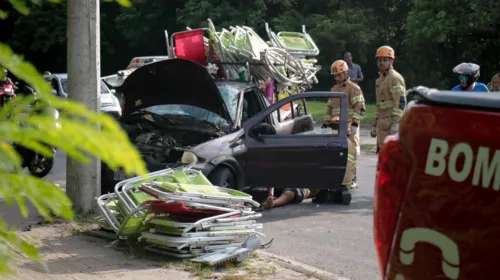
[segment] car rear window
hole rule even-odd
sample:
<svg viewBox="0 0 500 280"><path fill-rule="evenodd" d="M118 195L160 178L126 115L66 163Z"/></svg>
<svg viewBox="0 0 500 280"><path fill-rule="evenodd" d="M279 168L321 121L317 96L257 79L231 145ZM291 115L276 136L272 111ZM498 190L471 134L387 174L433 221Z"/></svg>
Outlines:
<svg viewBox="0 0 500 280"><path fill-rule="evenodd" d="M106 85L105 85L103 81L101 81L100 84L100 88L101 94L109 94L110 92ZM68 93L68 80L66 79L61 79L61 84L62 88L65 93Z"/></svg>

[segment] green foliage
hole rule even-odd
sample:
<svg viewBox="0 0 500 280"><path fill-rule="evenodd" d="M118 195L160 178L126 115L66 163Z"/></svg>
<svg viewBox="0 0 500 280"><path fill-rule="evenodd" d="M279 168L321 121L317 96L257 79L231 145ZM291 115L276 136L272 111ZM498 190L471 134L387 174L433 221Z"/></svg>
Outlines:
<svg viewBox="0 0 500 280"><path fill-rule="evenodd" d="M45 3L45 0L9 0L8 1L16 11L25 16L29 14L30 13L30 9L29 4L33 4L39 6ZM133 6L131 0L103 0L106 2L111 2L115 1L119 4L124 7L129 7ZM57 0L46 0L49 3L60 3L65 1ZM7 17L8 13L6 15L3 19Z"/></svg>
<svg viewBox="0 0 500 280"><path fill-rule="evenodd" d="M36 54L41 53L46 53L52 50L65 50L67 38L66 31L67 20L66 16L67 8L67 3L65 1L57 5L46 2L41 3L37 8L32 10L29 15L18 17L15 22L16 30L11 40L11 47L19 51ZM43 26L43 28L38 27Z"/></svg>
<svg viewBox="0 0 500 280"><path fill-rule="evenodd" d="M353 53L355 63L361 64L366 80L360 84L367 98L373 100L377 71L374 54L379 46L387 44L395 48L397 56L396 69L405 77L408 86L425 85L432 87L449 88L457 82L451 70L454 66L463 61L472 61L481 65L481 81L487 81L497 72L500 53L500 1L492 0L469 1L465 0L444 0L440 1L422 0L359 0L351 1L329 0L304 1L294 0L254 0L236 1L224 0L180 1L133 0L134 6L127 9L105 3L101 5L101 16L102 66L103 72L112 73L124 66L135 56L166 54L164 29L170 34L182 30L187 26L194 28L206 27L207 18L211 18L217 27L228 27L232 25L246 25L252 27L265 39L264 22L268 22L274 31L300 31L303 23L320 48L319 63L324 69L317 75L321 83L314 89L327 91L333 82L328 72L328 67L334 60L342 58L344 51ZM61 71L66 68L66 56L60 54L65 50L66 32L66 16L65 1L61 1L60 5L44 5L47 1L24 0L29 3L38 2L39 6L33 4L30 15L23 17L9 16L14 31L8 42L18 53L22 53L42 70Z"/></svg>
<svg viewBox="0 0 500 280"><path fill-rule="evenodd" d="M326 102L318 101L307 101L307 106L308 114L312 114L311 115L315 121L319 122L323 122L324 117L326 112ZM376 106L373 104L366 104L366 112L362 120L361 119L361 124L372 124L374 115L376 110Z"/></svg>
<svg viewBox="0 0 500 280"><path fill-rule="evenodd" d="M30 148L46 156L50 156L50 152L44 145L53 146L64 152L69 156L83 163L88 163L91 156L99 158L112 168L123 167L126 173L144 175L147 171L138 152L116 122L109 116L90 111L80 104L67 100L61 100L51 94L51 87L44 80L33 65L27 62L20 56L14 53L8 45L0 43L0 66L7 69L18 78L27 82L39 95L35 104L35 97L19 95L0 109L0 197L10 205L17 204L23 217L28 217L27 200L33 205L41 216L50 221L52 220L52 214L67 219L73 219L72 203L63 191L50 182L24 173L21 167L21 159L12 145L14 143ZM35 261L40 261L40 256L36 248L23 239L14 229L9 228L0 216L0 276L8 275L14 272L14 258L19 253ZM37 113L40 108L49 104L53 108L57 109L61 112L59 120ZM28 0L10 0L13 7L23 15L29 14ZM124 5L131 4L127 1L117 1ZM31 0L32 3L40 4L40 1Z"/></svg>
<svg viewBox="0 0 500 280"><path fill-rule="evenodd" d="M413 72L415 76L425 78L427 83L442 88L448 88L453 84L458 82L452 73L452 67L464 61L477 63L481 66L482 74L481 80L486 83L498 69L498 61L500 61L500 12L500 2L493 0L480 0L476 1L458 0L433 1L429 0L414 0L413 9L408 13L404 27L406 34L404 43L413 57Z"/></svg>
<svg viewBox="0 0 500 280"><path fill-rule="evenodd" d="M262 0L234 1L222 0L189 0L184 3L184 7L180 9L177 9L178 20L186 25L195 27L207 25L207 18L211 18L217 25L229 28L230 25L241 25L252 26L254 27L262 24L262 19L265 15L266 11L266 1Z"/></svg>

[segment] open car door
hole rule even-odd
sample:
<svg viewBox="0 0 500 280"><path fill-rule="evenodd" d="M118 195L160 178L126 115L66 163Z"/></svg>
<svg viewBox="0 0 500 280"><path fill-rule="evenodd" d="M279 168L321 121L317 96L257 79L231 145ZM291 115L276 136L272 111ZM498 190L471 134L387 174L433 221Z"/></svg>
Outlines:
<svg viewBox="0 0 500 280"><path fill-rule="evenodd" d="M323 189L334 188L341 185L345 172L347 160L348 143L346 131L347 127L347 97L346 93L324 92L308 92L290 96L275 103L248 120L243 126L244 132L243 143L246 150L242 155L245 171L247 185L283 188L302 188ZM340 98L341 110L341 115L338 129L334 130L330 128L325 129L321 127L329 98ZM292 117L284 123L273 124L269 123L272 115L278 110L291 102L305 100L305 109L303 113L292 112ZM315 107L321 111L320 117L316 112L315 121L312 115L307 113L307 107Z"/></svg>

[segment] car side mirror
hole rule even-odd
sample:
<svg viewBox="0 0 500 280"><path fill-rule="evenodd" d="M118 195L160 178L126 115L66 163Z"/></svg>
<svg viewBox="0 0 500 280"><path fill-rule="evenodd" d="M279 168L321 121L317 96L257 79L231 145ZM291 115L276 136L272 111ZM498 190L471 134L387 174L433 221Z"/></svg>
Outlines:
<svg viewBox="0 0 500 280"><path fill-rule="evenodd" d="M262 140L261 136L264 135L276 135L276 131L274 127L271 125L267 123L262 123L255 125L250 129L249 134L250 137L260 140Z"/></svg>
<svg viewBox="0 0 500 280"><path fill-rule="evenodd" d="M114 89L112 89L110 90L111 94L115 95L116 94L116 90Z"/></svg>
<svg viewBox="0 0 500 280"><path fill-rule="evenodd" d="M256 126L252 127L249 131L249 133L248 133L250 137L255 139L259 141L262 141L261 134L258 128L256 127L258 126Z"/></svg>

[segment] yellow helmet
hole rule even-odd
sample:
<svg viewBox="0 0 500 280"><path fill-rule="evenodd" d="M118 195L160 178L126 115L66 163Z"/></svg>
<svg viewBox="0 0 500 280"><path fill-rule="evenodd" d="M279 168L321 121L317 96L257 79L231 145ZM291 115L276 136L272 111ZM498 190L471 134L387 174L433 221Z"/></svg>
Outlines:
<svg viewBox="0 0 500 280"><path fill-rule="evenodd" d="M336 60L331 66L331 74L334 75L344 72L346 72L350 69L349 68L347 64L344 60Z"/></svg>
<svg viewBox="0 0 500 280"><path fill-rule="evenodd" d="M386 57L390 58L395 59L395 52L393 48L389 46L382 46L378 48L376 54L376 58L382 57Z"/></svg>

